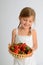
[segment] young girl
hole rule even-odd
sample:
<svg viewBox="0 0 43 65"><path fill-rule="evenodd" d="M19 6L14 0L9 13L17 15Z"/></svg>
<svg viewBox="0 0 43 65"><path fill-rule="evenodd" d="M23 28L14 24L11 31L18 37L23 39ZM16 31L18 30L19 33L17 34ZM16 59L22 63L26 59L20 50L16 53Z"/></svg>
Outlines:
<svg viewBox="0 0 43 65"><path fill-rule="evenodd" d="M22 9L20 13L19 18L20 22L18 28L14 29L13 28L12 35L12 44L17 43L22 43L20 42L25 43L31 47L33 51L33 54L29 57L22 59L20 59L14 58L14 65L36 65L34 57L34 52L37 48L37 37L36 32L33 28L32 30L32 24L34 23L35 19L35 12L32 8L28 7L26 7Z"/></svg>

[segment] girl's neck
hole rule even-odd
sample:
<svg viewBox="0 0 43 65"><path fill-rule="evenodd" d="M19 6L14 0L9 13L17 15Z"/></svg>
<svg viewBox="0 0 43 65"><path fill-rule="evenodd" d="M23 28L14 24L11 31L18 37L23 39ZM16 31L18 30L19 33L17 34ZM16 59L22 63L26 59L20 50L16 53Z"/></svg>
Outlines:
<svg viewBox="0 0 43 65"><path fill-rule="evenodd" d="M21 31L26 33L26 35L30 35L31 33L29 28L25 29L21 27L19 27L19 31L20 29Z"/></svg>
<svg viewBox="0 0 43 65"><path fill-rule="evenodd" d="M29 30L29 28L24 28L20 27L19 29L23 30L28 32Z"/></svg>

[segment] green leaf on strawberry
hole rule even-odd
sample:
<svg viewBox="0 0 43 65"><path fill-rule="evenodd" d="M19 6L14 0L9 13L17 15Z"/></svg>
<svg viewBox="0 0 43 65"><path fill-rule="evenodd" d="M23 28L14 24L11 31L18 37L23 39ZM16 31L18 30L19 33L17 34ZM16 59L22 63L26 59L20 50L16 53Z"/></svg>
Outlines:
<svg viewBox="0 0 43 65"><path fill-rule="evenodd" d="M26 46L25 48L28 52L30 49L30 47Z"/></svg>
<svg viewBox="0 0 43 65"><path fill-rule="evenodd" d="M11 51L14 51L14 47L12 45L10 48Z"/></svg>
<svg viewBox="0 0 43 65"><path fill-rule="evenodd" d="M19 54L24 54L24 52L23 51L19 51Z"/></svg>

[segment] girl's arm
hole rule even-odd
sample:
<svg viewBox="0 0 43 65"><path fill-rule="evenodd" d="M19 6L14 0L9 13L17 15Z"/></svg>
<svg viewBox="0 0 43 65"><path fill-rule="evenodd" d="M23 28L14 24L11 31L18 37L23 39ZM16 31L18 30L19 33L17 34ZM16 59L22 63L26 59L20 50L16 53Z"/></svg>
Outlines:
<svg viewBox="0 0 43 65"><path fill-rule="evenodd" d="M32 31L33 39L33 49L32 47L33 51L37 49L38 46L37 41L37 35L35 30Z"/></svg>
<svg viewBox="0 0 43 65"><path fill-rule="evenodd" d="M16 30L17 29L13 29L12 34L11 44L13 45L15 42Z"/></svg>

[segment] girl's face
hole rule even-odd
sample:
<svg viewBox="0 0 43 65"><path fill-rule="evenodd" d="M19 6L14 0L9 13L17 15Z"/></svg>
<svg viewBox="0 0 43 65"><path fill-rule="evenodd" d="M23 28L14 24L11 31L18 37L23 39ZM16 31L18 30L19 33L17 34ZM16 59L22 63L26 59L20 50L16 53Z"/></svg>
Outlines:
<svg viewBox="0 0 43 65"><path fill-rule="evenodd" d="M34 17L32 16L28 17L21 17L20 20L21 26L26 29L27 28L31 27L34 20Z"/></svg>

